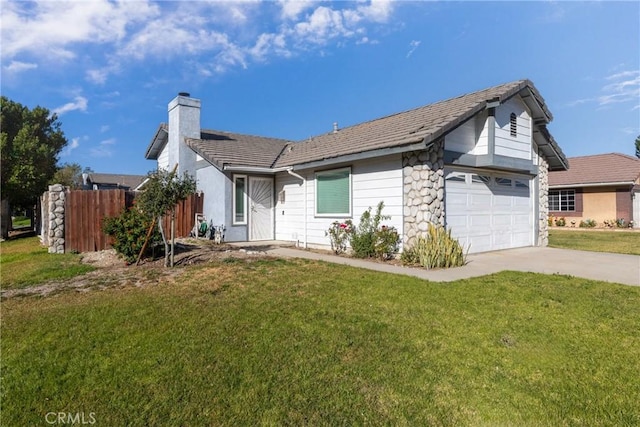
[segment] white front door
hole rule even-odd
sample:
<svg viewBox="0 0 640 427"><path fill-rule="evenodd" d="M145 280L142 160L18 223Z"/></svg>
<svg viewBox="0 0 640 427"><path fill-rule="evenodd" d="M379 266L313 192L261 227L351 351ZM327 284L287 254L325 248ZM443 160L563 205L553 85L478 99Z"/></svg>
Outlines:
<svg viewBox="0 0 640 427"><path fill-rule="evenodd" d="M446 222L452 233L472 253L520 247L533 245L535 227L533 215L532 179L527 176L493 172L445 169L445 190Z"/></svg>
<svg viewBox="0 0 640 427"><path fill-rule="evenodd" d="M269 240L273 239L273 178L249 177L249 240Z"/></svg>

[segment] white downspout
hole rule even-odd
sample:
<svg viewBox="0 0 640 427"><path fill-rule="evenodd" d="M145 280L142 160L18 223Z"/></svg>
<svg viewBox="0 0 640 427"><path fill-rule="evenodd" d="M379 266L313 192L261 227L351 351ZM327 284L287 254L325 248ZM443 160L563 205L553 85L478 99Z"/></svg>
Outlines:
<svg viewBox="0 0 640 427"><path fill-rule="evenodd" d="M302 176L296 173L290 168L285 171L290 175L295 177L303 181L304 185L304 229L303 233L304 237L304 249L308 249L307 240L307 219L308 215L307 210L307 201L308 197L307 188L307 180Z"/></svg>

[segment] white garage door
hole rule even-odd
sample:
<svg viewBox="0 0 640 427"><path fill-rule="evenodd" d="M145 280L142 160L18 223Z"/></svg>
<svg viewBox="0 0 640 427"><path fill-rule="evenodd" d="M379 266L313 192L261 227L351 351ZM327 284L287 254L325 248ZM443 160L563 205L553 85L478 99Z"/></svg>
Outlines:
<svg viewBox="0 0 640 427"><path fill-rule="evenodd" d="M503 174L491 172L467 171L448 168L445 172L445 203L447 227L451 228L453 235L473 253L533 245L534 226L532 196L532 181L530 177Z"/></svg>

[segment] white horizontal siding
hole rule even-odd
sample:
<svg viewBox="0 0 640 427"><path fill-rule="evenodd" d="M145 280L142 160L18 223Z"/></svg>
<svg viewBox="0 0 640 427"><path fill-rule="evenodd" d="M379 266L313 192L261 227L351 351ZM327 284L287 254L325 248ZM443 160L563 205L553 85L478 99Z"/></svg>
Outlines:
<svg viewBox="0 0 640 427"><path fill-rule="evenodd" d="M481 113L461 125L445 136L445 148L446 150L477 155L488 154L488 133L486 127L486 114Z"/></svg>
<svg viewBox="0 0 640 427"><path fill-rule="evenodd" d="M304 236L304 183L300 179L286 173L278 173L275 179L275 196L276 200L275 209L275 236L276 240L291 241L296 242L298 241L303 242ZM284 190L284 202L281 202L279 194Z"/></svg>
<svg viewBox="0 0 640 427"><path fill-rule="evenodd" d="M382 213L391 216L390 220L384 221L384 225L393 226L400 232L402 231L403 195L401 158L399 154L380 158L364 160L351 164L352 196L352 221L358 225L362 213L371 206L373 211L381 200L386 204ZM304 185L301 180L285 173L276 174L276 198L280 191L285 190L285 202L276 201L276 239L304 243L305 219L304 202ZM307 179L306 187L307 194L306 226L308 245L327 247L331 244L325 233L334 221L342 222L349 218L315 217L315 169L297 172Z"/></svg>
<svg viewBox="0 0 640 427"><path fill-rule="evenodd" d="M531 143L532 139L531 124L531 117L526 107L519 98L515 97L510 99L496 109L495 150L495 154L511 157L529 160L531 159ZM517 133L516 137L511 136L510 127L510 117L511 113L515 113L517 118Z"/></svg>
<svg viewBox="0 0 640 427"><path fill-rule="evenodd" d="M475 120L469 120L445 136L445 149L451 151L463 153L469 153L474 149L476 144L475 125Z"/></svg>
<svg viewBox="0 0 640 427"><path fill-rule="evenodd" d="M158 169L167 170L169 169L169 154L168 145L167 143L159 155L157 159L158 167Z"/></svg>
<svg viewBox="0 0 640 427"><path fill-rule="evenodd" d="M484 155L488 154L488 129L487 114L481 114L476 117L476 122L479 129L479 134L477 143L475 147L471 152L471 154L476 155Z"/></svg>

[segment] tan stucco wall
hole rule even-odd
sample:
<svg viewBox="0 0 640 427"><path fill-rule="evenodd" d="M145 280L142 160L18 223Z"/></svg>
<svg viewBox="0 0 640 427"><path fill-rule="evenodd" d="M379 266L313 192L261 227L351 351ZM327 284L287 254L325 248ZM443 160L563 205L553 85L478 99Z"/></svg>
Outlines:
<svg viewBox="0 0 640 427"><path fill-rule="evenodd" d="M592 219L597 221L599 226L606 220L616 219L616 193L614 188L601 188L593 189L585 188L583 194L583 209L582 218L576 218L577 222L583 219Z"/></svg>

